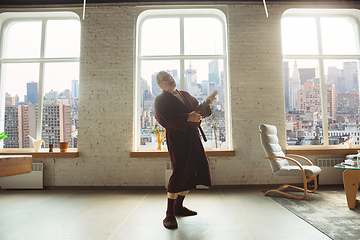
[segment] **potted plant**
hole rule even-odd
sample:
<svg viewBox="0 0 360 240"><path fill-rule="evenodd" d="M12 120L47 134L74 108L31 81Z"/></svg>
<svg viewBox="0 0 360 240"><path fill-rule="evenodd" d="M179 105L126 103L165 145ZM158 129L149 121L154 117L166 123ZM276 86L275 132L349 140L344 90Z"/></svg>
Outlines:
<svg viewBox="0 0 360 240"><path fill-rule="evenodd" d="M215 150L219 150L220 148L221 143L220 142L218 139L218 133L217 120L216 118L214 109L211 106L211 110L212 112L210 116L209 121L211 121L211 128L213 132L213 138L214 144L213 149Z"/></svg>
<svg viewBox="0 0 360 240"><path fill-rule="evenodd" d="M59 145L60 152L67 152L68 148L69 142L60 142L58 143Z"/></svg>
<svg viewBox="0 0 360 240"><path fill-rule="evenodd" d="M157 151L161 151L162 150L161 145L165 138L166 134L166 130L158 124L157 123L152 127L151 132L155 137L157 144Z"/></svg>

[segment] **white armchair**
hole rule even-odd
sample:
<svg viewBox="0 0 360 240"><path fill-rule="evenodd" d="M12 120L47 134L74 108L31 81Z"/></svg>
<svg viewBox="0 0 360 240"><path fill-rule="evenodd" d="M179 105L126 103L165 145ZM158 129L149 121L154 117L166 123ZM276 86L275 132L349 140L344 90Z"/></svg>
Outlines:
<svg viewBox="0 0 360 240"><path fill-rule="evenodd" d="M287 184L282 185L278 188L267 191L264 195L266 195L271 192L273 192L289 197L297 199L304 199L307 195L308 192L312 193L316 191L318 186L317 183L317 175L322 171L319 167L314 165L310 160L303 156L291 154L285 155L282 150L279 144L277 134L277 130L276 126L265 124L261 124L259 127L260 133L260 137L263 148L265 150L267 157L264 159L269 159L272 170L274 173L280 176L302 176L303 180L303 188ZM289 193L283 192L283 190L290 187L304 192L303 197L296 196ZM307 190L307 183L314 180L314 190ZM305 160L309 165L302 165L299 161L293 158ZM290 165L288 161L294 162L297 165Z"/></svg>

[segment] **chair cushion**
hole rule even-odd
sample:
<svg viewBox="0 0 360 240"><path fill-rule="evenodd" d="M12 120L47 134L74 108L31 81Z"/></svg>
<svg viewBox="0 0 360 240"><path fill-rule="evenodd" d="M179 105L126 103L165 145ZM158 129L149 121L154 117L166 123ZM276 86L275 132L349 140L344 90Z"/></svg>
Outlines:
<svg viewBox="0 0 360 240"><path fill-rule="evenodd" d="M280 145L279 144L277 134L277 130L276 126L266 124L262 124L259 126L261 142L264 150L266 152L267 156L280 156L284 157L285 155L282 150ZM275 172L282 168L281 167L290 165L286 159L278 158L272 158L274 159L269 159L271 166L273 172Z"/></svg>
<svg viewBox="0 0 360 240"><path fill-rule="evenodd" d="M284 166L276 172L274 173L280 176L302 176L302 174L299 166ZM305 171L307 178L312 177L317 175L321 172L321 168L317 166L312 166L302 165L302 166Z"/></svg>

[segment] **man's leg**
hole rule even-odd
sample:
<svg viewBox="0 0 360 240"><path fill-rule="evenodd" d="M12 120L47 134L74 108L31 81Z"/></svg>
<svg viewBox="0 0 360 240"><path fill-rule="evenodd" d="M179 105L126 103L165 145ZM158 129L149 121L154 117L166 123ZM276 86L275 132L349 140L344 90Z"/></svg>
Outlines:
<svg viewBox="0 0 360 240"><path fill-rule="evenodd" d="M167 193L167 206L166 217L163 221L163 224L165 228L171 229L175 229L178 227L177 222L175 216L175 203L178 196L178 193Z"/></svg>
<svg viewBox="0 0 360 240"><path fill-rule="evenodd" d="M178 196L178 193L169 193L167 194L168 198L168 202L167 206L166 217L170 216L174 216L175 214L175 203Z"/></svg>
<svg viewBox="0 0 360 240"><path fill-rule="evenodd" d="M175 202L175 215L180 216L190 216L197 215L197 212L190 210L187 208L183 206L183 202L185 198L189 191L182 191L184 192L179 192Z"/></svg>

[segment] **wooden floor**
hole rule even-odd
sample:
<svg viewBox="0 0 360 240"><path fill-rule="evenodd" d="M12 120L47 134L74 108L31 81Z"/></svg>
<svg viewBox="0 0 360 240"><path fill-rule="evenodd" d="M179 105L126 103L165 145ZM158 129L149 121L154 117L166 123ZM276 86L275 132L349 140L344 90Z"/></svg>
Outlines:
<svg viewBox="0 0 360 240"><path fill-rule="evenodd" d="M198 212L197 216L178 218L179 229L173 230L165 229L162 224L166 209L166 193L164 188L132 188L128 189L120 188L53 188L41 190L0 190L0 240L101 240L173 240L229 240L256 239L260 240L321 239L330 239L307 223L294 215L270 198L264 196L259 187L242 186L244 187L214 187L208 190L194 190L185 198L184 205Z"/></svg>

